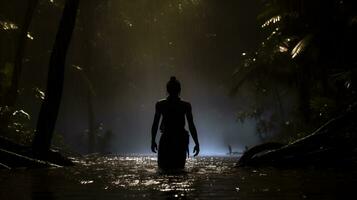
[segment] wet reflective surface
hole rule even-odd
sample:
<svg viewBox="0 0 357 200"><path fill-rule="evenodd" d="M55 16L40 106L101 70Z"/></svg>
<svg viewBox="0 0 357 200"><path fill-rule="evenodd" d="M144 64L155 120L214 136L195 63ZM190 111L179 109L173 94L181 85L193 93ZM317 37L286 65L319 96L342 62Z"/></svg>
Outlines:
<svg viewBox="0 0 357 200"><path fill-rule="evenodd" d="M231 157L207 157L189 158L185 171L169 174L158 171L156 165L156 158L151 156L97 156L93 155L81 158L73 158L77 166L73 167L46 169L20 170L10 171L4 170L0 171L0 199L124 199L345 199L356 199L354 190L357 185L356 173L354 169L328 169L280 170L272 168L254 169L250 168L238 169L234 168L234 164L237 158Z"/></svg>

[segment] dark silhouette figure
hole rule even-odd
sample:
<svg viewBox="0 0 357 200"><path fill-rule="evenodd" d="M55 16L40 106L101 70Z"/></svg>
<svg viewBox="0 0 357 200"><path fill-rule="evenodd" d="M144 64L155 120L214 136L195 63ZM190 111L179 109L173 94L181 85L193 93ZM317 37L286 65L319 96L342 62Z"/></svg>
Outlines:
<svg viewBox="0 0 357 200"><path fill-rule="evenodd" d="M157 150L156 136L161 116L163 117L160 126L161 134L158 151L158 164L161 169L184 169L185 164L188 153L189 134L185 129L185 115L187 120L190 133L195 143L195 146L193 152L196 157L199 153L200 149L196 129L193 120L191 105L189 102L182 101L179 97L181 91L181 87L179 81L175 77L171 77L169 82L167 84L167 91L169 95L167 98L156 103L156 107L154 119L152 127L152 136L151 149L155 154Z"/></svg>
<svg viewBox="0 0 357 200"><path fill-rule="evenodd" d="M229 155L232 155L232 149L231 145L228 145Z"/></svg>

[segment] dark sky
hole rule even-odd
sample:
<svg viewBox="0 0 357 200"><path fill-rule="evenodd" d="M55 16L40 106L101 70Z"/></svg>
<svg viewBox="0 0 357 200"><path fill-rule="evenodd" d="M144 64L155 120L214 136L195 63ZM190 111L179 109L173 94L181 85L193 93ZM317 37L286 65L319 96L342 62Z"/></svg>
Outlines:
<svg viewBox="0 0 357 200"><path fill-rule="evenodd" d="M111 146L113 151L142 153L149 152L151 123L153 119L155 101L166 97L165 86L171 75L175 75L182 83L182 98L191 102L203 154L222 153L227 152L227 145L231 144L234 150L238 150L247 145L255 144L258 140L255 134L254 122L238 123L235 117L237 110L246 103L238 95L235 99L227 96L231 84L230 80L234 70L242 60L241 53L255 49L260 39L256 17L259 11L259 1L243 0L179 0L175 1L157 0L108 0L104 3L92 7L82 0L80 13L69 53L63 99L56 130L65 136L65 141L75 149L84 151L85 145L78 140L83 140L88 124L87 98L88 84L80 73L86 74L95 92L93 103L96 124L102 123L104 131L110 129L114 135ZM53 26L57 23L60 15L56 14L50 23L40 16L34 17L37 22L31 27L36 30L36 24L41 24L54 32L45 37L53 37L55 30ZM32 70L25 70L25 81ZM32 46L38 46L42 42L34 40ZM85 69L81 72L72 66L78 66ZM51 39L48 39L47 45L50 50ZM47 58L42 61L46 67Z"/></svg>

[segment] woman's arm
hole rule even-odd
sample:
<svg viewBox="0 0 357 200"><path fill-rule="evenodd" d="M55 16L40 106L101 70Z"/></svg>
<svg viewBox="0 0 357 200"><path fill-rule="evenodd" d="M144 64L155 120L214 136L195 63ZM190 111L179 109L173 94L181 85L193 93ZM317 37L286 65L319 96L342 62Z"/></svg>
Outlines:
<svg viewBox="0 0 357 200"><path fill-rule="evenodd" d="M196 128L194 124L192 112L192 109L191 104L188 104L188 108L187 111L186 116L188 123L189 130L193 139L195 143L194 152L195 153L194 156L196 156L198 155L200 150L199 145L198 137Z"/></svg>
<svg viewBox="0 0 357 200"><path fill-rule="evenodd" d="M151 143L151 148L152 152L156 153L157 149L156 138L157 133L160 119L161 115L158 103L156 103L155 107L155 111L154 120L152 126L151 132L152 136Z"/></svg>

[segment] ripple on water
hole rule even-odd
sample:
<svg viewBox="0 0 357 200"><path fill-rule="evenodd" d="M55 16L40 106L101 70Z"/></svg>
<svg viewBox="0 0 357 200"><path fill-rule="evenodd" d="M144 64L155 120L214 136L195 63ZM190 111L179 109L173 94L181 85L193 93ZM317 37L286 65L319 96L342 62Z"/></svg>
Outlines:
<svg viewBox="0 0 357 200"><path fill-rule="evenodd" d="M56 199L68 199L79 196L83 199L124 199L161 199L165 198L194 199L299 199L303 197L311 199L333 199L329 195L337 193L342 187L352 187L357 184L355 173L350 174L316 170L279 170L267 168L263 169L234 169L236 158L232 157L208 157L188 158L185 173L167 174L157 171L157 159L153 156L137 156L133 155L127 156L108 156L91 155L80 158L74 158L75 166L66 168L44 170L36 170L16 171L12 173L0 173L0 182L6 180L6 184L0 184L0 199L4 193L15 196L8 199L24 199L21 197L40 194L50 200L51 194ZM348 189L343 188L344 195Z"/></svg>
<svg viewBox="0 0 357 200"><path fill-rule="evenodd" d="M97 182L107 183L103 188L124 188L130 190L143 190L147 189L156 190L161 192L176 191L183 191L187 192L195 190L194 183L200 180L206 180L212 174L221 174L230 169L229 164L223 162L224 159L216 159L212 157L188 158L185 173L177 174L168 174L160 173L157 169L157 158L152 156L112 156L95 158L88 156L83 159L73 161L78 164L77 169L83 173L76 174L80 176L79 181L82 184L90 184L97 180L88 181L88 177L96 177L98 178ZM82 168L86 168L87 170L82 171ZM95 176L97 172L101 174L96 176ZM93 160L97 160L94 163Z"/></svg>

